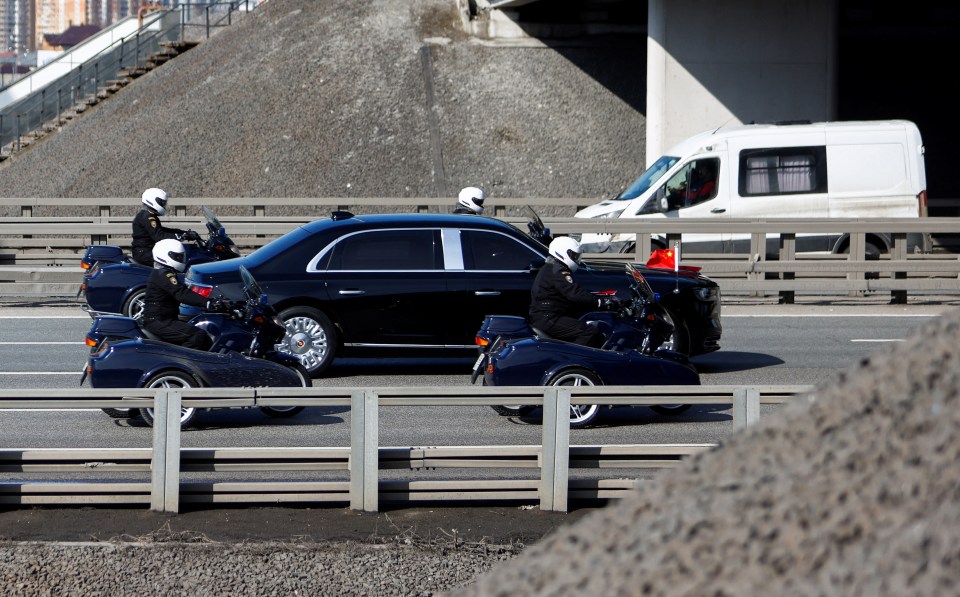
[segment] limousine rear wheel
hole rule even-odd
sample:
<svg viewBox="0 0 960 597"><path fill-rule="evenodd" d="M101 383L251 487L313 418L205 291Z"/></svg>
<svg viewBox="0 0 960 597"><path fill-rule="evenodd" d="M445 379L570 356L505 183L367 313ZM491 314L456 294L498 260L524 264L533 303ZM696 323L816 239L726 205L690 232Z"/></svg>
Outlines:
<svg viewBox="0 0 960 597"><path fill-rule="evenodd" d="M276 347L279 352L296 356L310 375L314 377L324 372L333 361L337 344L337 331L329 317L319 310L311 307L292 307L282 311L279 315L286 329L286 335Z"/></svg>

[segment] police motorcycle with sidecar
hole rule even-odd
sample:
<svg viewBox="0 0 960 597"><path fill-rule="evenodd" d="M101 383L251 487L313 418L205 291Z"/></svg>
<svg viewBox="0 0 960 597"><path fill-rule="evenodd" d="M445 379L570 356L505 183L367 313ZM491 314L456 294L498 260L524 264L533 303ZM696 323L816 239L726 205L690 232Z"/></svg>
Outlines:
<svg viewBox="0 0 960 597"><path fill-rule="evenodd" d="M85 338L90 351L80 384L88 377L93 388L179 388L202 387L311 387L311 378L296 357L275 351L275 346L285 334L285 328L263 292L248 270L241 266L240 271L243 282L244 301L224 302L225 312L204 312L191 319L190 323L206 332L213 342L208 352L186 348L160 340L144 329L136 319L118 316L97 316ZM263 406L260 410L271 417L291 417L302 411L303 407ZM112 418L124 418L137 414L128 409L104 409ZM180 425L185 426L194 418L196 408L182 408ZM153 409L145 408L138 411L148 424L153 425Z"/></svg>
<svg viewBox="0 0 960 597"><path fill-rule="evenodd" d="M91 245L87 249L80 266L85 270L84 279L77 295L84 295L87 304L84 309L93 317L102 314L118 314L139 319L142 315L146 286L152 267L136 262L117 245ZM239 251L214 212L205 206L201 206L206 220L207 238L194 234L195 243L185 243L187 266L239 257Z"/></svg>
<svg viewBox="0 0 960 597"><path fill-rule="evenodd" d="M617 311L598 311L585 314L580 319L597 327L607 339L601 348L594 348L552 338L532 327L524 317L492 315L486 317L475 339L481 353L474 365L472 383L482 376L484 385L501 386L671 385L700 385L700 377L685 355L660 347L673 332L673 326L663 317L664 310L642 274L631 264L625 264L626 274L632 278L630 289L632 296L620 303ZM571 405L570 419L572 428L585 427L596 419L601 405ZM534 407L526 405L493 406L499 414L507 416L523 416L533 411ZM689 405L651 405L659 414L676 415L688 410Z"/></svg>

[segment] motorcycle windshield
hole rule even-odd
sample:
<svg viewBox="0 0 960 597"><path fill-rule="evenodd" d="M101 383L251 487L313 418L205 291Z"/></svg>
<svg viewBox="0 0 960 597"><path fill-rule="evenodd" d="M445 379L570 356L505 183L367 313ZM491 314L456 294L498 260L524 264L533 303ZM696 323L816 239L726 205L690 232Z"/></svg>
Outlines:
<svg viewBox="0 0 960 597"><path fill-rule="evenodd" d="M528 220L528 229L532 238L545 245L549 244L549 235L542 221L538 215L529 205L524 205L524 213Z"/></svg>
<svg viewBox="0 0 960 597"><path fill-rule="evenodd" d="M655 294L647 281L640 271L632 264L625 264L627 276L632 279L631 287L638 297L645 302L655 302Z"/></svg>
<svg viewBox="0 0 960 597"><path fill-rule="evenodd" d="M211 210L205 206L202 206L202 210L210 226L212 226L214 230L219 230L222 226L215 213Z"/></svg>
<svg viewBox="0 0 960 597"><path fill-rule="evenodd" d="M244 291L247 298L255 300L259 300L263 293L263 292L256 281L253 276L245 266L240 265L239 269L244 286Z"/></svg>

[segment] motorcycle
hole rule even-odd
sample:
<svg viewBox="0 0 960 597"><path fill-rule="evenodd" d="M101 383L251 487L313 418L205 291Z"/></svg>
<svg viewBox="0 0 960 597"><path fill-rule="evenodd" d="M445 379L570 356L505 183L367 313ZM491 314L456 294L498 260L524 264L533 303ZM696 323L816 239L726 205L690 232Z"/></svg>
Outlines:
<svg viewBox="0 0 960 597"><path fill-rule="evenodd" d="M87 248L80 265L86 272L77 296L84 295L87 304L84 308L92 318L104 314L118 314L138 319L142 316L146 285L152 268L136 262L117 245L92 245ZM206 219L207 236L194 243L185 243L187 266L214 261L236 258L240 256L237 248L213 211L203 205L202 210Z"/></svg>
<svg viewBox="0 0 960 597"><path fill-rule="evenodd" d="M513 386L538 385L700 385L699 376L685 355L660 347L673 334L673 326L664 316L664 310L640 272L628 263L627 272L633 279L631 286L632 297L622 302L616 312L589 312L580 319L597 327L607 339L601 348L593 348L551 338L533 327L522 317L492 315L486 317L475 339L481 353L474 364L471 380L473 384L482 374L484 385ZM600 405L571 405L571 428L588 426L599 413ZM499 414L506 416L525 416L535 408L528 405L502 405L492 407ZM650 406L659 414L678 415L690 408L688 404Z"/></svg>
<svg viewBox="0 0 960 597"><path fill-rule="evenodd" d="M240 271L243 282L244 300L228 303L228 312L205 312L193 318L190 323L206 332L213 342L209 351L196 350L164 342L142 327L137 319L118 316L96 316L85 341L91 350L80 383L89 377L92 388L276 387L310 387L312 379L296 357L277 352L274 347L285 335L285 328L263 292L248 270L241 266ZM304 407L286 407L264 406L260 410L271 417L291 417L302 411ZM126 418L137 414L130 409L104 409L112 418ZM189 425L196 413L196 408L182 408L181 413L181 426ZM153 425L153 408L142 408L138 412L148 424Z"/></svg>

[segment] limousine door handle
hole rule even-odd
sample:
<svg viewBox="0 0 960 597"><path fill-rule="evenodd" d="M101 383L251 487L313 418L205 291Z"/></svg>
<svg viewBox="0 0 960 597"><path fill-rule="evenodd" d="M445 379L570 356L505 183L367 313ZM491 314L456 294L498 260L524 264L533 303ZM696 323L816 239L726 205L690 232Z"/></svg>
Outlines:
<svg viewBox="0 0 960 597"><path fill-rule="evenodd" d="M498 296L501 294L500 291L475 291L475 296Z"/></svg>
<svg viewBox="0 0 960 597"><path fill-rule="evenodd" d="M340 295L361 295L365 293L365 291L360 289L343 289L338 291Z"/></svg>
<svg viewBox="0 0 960 597"><path fill-rule="evenodd" d="M712 210L711 208L711 213L723 213L727 210L724 208L713 208Z"/></svg>

